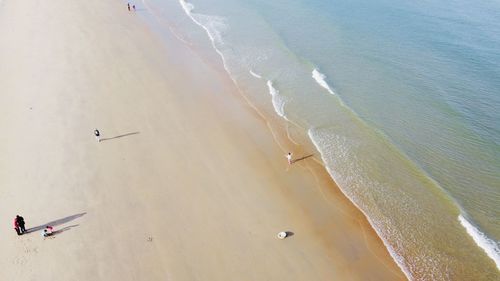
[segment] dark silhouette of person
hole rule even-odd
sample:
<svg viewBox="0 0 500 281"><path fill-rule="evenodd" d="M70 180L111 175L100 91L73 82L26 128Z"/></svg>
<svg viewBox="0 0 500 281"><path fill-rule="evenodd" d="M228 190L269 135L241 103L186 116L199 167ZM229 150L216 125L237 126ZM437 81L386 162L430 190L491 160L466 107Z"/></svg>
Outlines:
<svg viewBox="0 0 500 281"><path fill-rule="evenodd" d="M16 218L19 228L21 234L24 234L26 231L25 226L25 222L23 217L18 215L17 214Z"/></svg>
<svg viewBox="0 0 500 281"><path fill-rule="evenodd" d="M129 11L131 11L130 4L131 3L127 3L128 12Z"/></svg>
<svg viewBox="0 0 500 281"><path fill-rule="evenodd" d="M17 235L21 235L21 234L18 221L17 219L17 215L14 220L14 228L16 231Z"/></svg>

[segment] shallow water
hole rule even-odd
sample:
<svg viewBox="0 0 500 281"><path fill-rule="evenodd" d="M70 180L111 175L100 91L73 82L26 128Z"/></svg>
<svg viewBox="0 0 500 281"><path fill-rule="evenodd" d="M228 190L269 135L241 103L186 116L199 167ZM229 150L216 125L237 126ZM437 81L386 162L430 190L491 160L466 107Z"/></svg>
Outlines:
<svg viewBox="0 0 500 281"><path fill-rule="evenodd" d="M277 115L299 127L315 146L332 177L347 197L361 209L384 242L393 257L411 280L499 280L500 253L500 116L500 4L489 1L450 1L443 3L436 1L340 1L310 0L243 1L201 0L164 2L159 0L143 0L144 5L153 25L161 32L173 32L177 38L207 56L215 50L232 79L257 106L272 105Z"/></svg>

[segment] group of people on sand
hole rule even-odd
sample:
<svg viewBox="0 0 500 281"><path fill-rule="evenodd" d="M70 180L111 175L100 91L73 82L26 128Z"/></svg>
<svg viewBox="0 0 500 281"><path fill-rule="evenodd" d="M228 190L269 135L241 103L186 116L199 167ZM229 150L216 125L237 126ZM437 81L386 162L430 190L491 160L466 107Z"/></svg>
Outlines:
<svg viewBox="0 0 500 281"><path fill-rule="evenodd" d="M16 215L16 216L14 219L14 228L18 236L26 233L29 233L28 232L25 227L25 222L23 217L18 215ZM41 234L42 234L43 237L47 237L52 235L53 233L54 235L53 228L53 227L49 225L47 225L43 230Z"/></svg>
<svg viewBox="0 0 500 281"><path fill-rule="evenodd" d="M135 12L136 9L136 6L134 5L131 6L129 2L128 4L127 2L127 5L128 11L131 11L131 8L132 6L132 8Z"/></svg>
<svg viewBox="0 0 500 281"><path fill-rule="evenodd" d="M25 228L25 222L23 217L18 215L16 215L16 216L14 219L14 228L16 231L17 235L21 235L27 232Z"/></svg>

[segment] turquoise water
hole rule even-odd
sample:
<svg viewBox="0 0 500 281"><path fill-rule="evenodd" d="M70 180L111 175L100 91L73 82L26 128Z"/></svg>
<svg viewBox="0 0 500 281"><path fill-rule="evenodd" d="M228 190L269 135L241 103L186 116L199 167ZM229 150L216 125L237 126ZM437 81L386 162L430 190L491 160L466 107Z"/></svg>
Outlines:
<svg viewBox="0 0 500 281"><path fill-rule="evenodd" d="M158 30L172 33L185 44L198 50L202 55L219 59L233 80L247 97L259 108L272 107L276 118L286 120L298 131L295 141L313 143L330 174L344 193L367 217L397 263L409 278L415 280L499 280L500 250L500 3L492 1L371 1L309 0L241 1L203 0L179 1L143 0L142 7Z"/></svg>

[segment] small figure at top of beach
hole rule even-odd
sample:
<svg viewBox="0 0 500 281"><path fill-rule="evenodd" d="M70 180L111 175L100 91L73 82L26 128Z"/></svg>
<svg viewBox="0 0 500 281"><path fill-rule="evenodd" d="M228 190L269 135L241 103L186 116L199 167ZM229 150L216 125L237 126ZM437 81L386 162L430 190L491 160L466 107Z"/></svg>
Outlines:
<svg viewBox="0 0 500 281"><path fill-rule="evenodd" d="M134 5L132 5L133 10L136 11L136 6Z"/></svg>
<svg viewBox="0 0 500 281"><path fill-rule="evenodd" d="M128 12L129 11L131 11L130 3L127 3Z"/></svg>
<svg viewBox="0 0 500 281"><path fill-rule="evenodd" d="M94 134L98 142L100 142L101 141L100 137L100 133L98 129L95 129L94 132Z"/></svg>
<svg viewBox="0 0 500 281"><path fill-rule="evenodd" d="M52 235L53 233L53 227L48 225L47 225L45 229L43 230L42 235L43 237L47 237Z"/></svg>
<svg viewBox="0 0 500 281"><path fill-rule="evenodd" d="M291 165L293 163L292 158L292 154L291 152L288 152L287 156L286 154L287 161L288 159L288 164Z"/></svg>

